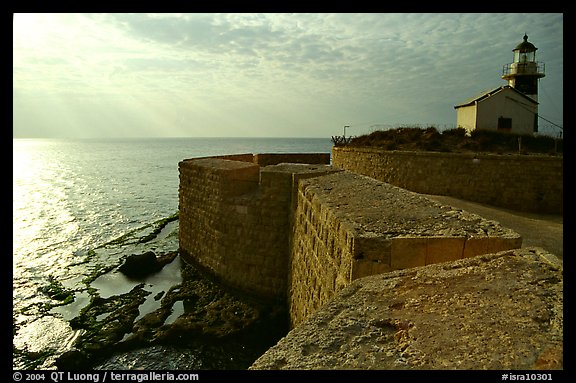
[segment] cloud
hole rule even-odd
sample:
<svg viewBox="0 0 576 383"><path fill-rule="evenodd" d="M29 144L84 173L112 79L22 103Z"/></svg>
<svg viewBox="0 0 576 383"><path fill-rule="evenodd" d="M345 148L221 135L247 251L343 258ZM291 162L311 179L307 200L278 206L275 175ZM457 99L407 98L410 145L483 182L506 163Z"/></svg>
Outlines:
<svg viewBox="0 0 576 383"><path fill-rule="evenodd" d="M546 61L547 75L544 80L553 101L541 102L541 113L550 110L546 105L555 104L555 116L562 110L562 65L563 47L561 14L67 14L63 15L40 15L24 29L14 20L14 81L15 101L23 106L28 99L47 97L75 105L75 110L93 116L99 107L109 108L102 116L113 125L121 125L123 112L129 121L169 130L187 119L213 125L212 132L227 134L226 124L237 127L236 131L258 131L257 125L275 126L274 131L262 128L259 132L264 135L284 135L281 129L293 129L297 125L315 126L318 135L329 135L329 128L356 121L456 123L453 105L482 90L504 84L500 77L502 65L512 61L512 49L526 32L538 47L538 57ZM137 108L146 108L147 122L129 115L139 113ZM14 128L15 134L24 128L19 124ZM311 128L302 128L303 133L311 133ZM69 112L80 119L81 113ZM172 134L182 131L175 127Z"/></svg>

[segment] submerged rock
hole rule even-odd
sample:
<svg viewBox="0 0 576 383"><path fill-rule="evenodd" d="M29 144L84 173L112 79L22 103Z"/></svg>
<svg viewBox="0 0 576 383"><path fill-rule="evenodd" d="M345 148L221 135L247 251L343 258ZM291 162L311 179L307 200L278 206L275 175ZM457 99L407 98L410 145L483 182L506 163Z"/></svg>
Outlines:
<svg viewBox="0 0 576 383"><path fill-rule="evenodd" d="M119 271L128 277L133 278L140 278L158 272L163 266L158 262L155 252L149 251L142 254L134 254L127 257L123 265L119 266Z"/></svg>

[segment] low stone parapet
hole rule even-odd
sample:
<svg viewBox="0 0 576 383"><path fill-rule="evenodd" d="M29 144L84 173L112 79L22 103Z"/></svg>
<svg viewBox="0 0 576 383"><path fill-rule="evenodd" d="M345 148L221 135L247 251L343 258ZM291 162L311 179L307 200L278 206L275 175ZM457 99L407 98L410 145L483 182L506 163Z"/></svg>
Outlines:
<svg viewBox="0 0 576 383"><path fill-rule="evenodd" d="M555 256L540 248L522 248L360 278L353 282L256 360L250 369L393 369L447 369L506 370L563 369L563 265Z"/></svg>
<svg viewBox="0 0 576 383"><path fill-rule="evenodd" d="M511 154L505 155L486 153L455 153L411 151L392 151L379 148L333 147L333 164L346 170L365 175L418 193L450 196L461 199L522 211L557 214L563 214L563 157Z"/></svg>

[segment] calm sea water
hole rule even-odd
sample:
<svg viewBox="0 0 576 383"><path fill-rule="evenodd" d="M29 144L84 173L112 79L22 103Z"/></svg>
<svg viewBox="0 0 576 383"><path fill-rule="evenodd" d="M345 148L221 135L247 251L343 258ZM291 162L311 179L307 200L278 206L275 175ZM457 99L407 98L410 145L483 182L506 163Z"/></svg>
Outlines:
<svg viewBox="0 0 576 383"><path fill-rule="evenodd" d="M331 152L331 138L151 138L147 139L95 139L73 140L39 139L13 139L13 303L14 343L16 347L33 352L42 347L34 338L47 331L57 333L54 322L46 321L46 312L41 309L49 298L38 292L54 278L63 281L66 287L74 288L95 265L78 261L90 250L175 213L178 208L178 162L187 158L226 154L255 153ZM93 262L107 262L100 257ZM52 311L51 315L57 319L59 314Z"/></svg>

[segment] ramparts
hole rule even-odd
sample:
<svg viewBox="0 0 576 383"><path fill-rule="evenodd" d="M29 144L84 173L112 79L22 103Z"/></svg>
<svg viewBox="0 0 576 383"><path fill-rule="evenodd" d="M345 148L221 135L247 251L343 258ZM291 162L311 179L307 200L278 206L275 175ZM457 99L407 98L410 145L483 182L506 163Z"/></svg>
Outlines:
<svg viewBox="0 0 576 383"><path fill-rule="evenodd" d="M391 151L374 148L333 147L333 164L346 170L365 175L422 194L444 195L520 211L547 213L563 213L563 159L559 157L536 155L452 153Z"/></svg>
<svg viewBox="0 0 576 383"><path fill-rule="evenodd" d="M420 195L383 182L326 165L326 155L298 155L266 156L249 154L185 160L179 163L180 175L180 254L186 260L200 266L227 285L260 297L288 303L292 327L296 326L354 280L365 276L501 251L520 247L522 240L518 234L475 215L441 205ZM297 164L300 160L310 162L314 160L316 164ZM260 167L259 160L272 165ZM277 160L290 162L274 164Z"/></svg>
<svg viewBox="0 0 576 383"><path fill-rule="evenodd" d="M180 180L179 193L179 228L180 254L185 260L199 266L228 286L265 299L285 301L286 295L289 249L289 240L293 185L301 178L336 171L325 165L269 165L288 160L293 163L305 162L321 164L329 162L330 155L325 153L315 154L260 154L256 155L246 154L185 160L179 163ZM259 163L268 165L261 170Z"/></svg>

